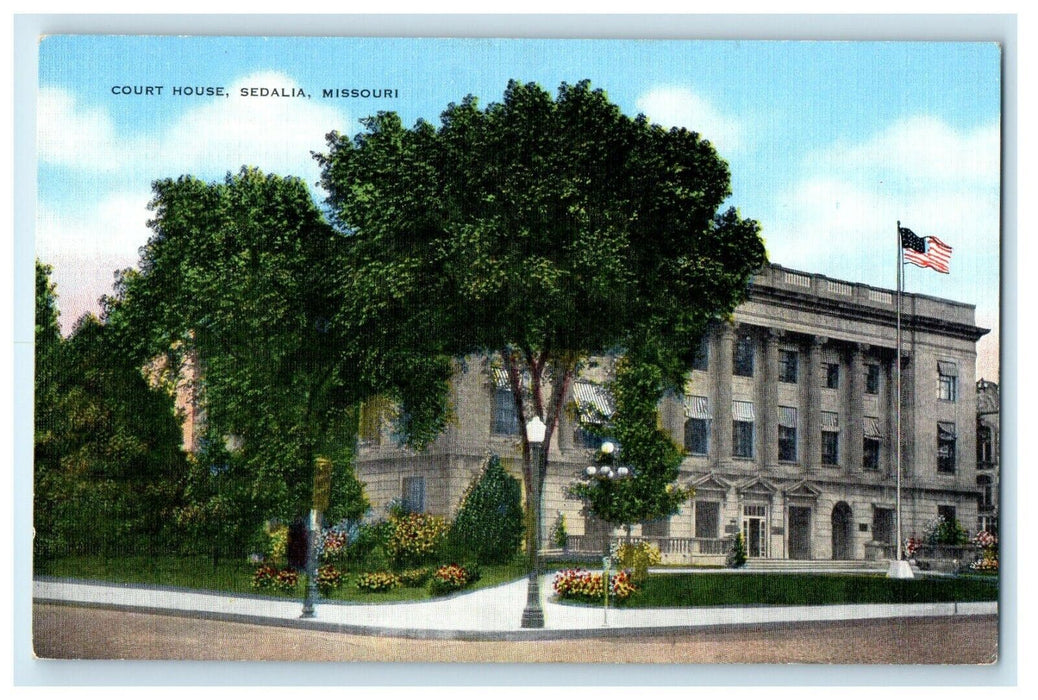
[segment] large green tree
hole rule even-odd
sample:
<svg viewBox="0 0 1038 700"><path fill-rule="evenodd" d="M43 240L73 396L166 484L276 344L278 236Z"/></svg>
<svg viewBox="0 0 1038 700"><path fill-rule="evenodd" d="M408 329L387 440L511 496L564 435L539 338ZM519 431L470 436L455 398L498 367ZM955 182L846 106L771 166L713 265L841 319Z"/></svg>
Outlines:
<svg viewBox="0 0 1038 700"><path fill-rule="evenodd" d="M303 182L245 168L217 183L186 176L154 182L152 236L142 251L139 269L124 271L113 297L106 299L106 322L120 331L129 355L143 363L159 356L173 383L191 377L191 391L206 433L198 452L202 464L190 483L195 507L183 513L184 519L205 531L231 514L241 522L237 537L264 518L278 517L288 519L310 507L315 458L329 456L335 465L331 517L357 517L367 505L351 481L350 455L356 430L356 404L365 397L382 390L422 412L421 401L410 402L408 363L392 361L399 355L389 343L371 350L334 320L343 303L342 278L351 242L327 224ZM443 402L433 390L421 394Z"/></svg>
<svg viewBox="0 0 1038 700"><path fill-rule="evenodd" d="M176 508L182 503L186 464L171 396L152 388L137 365L124 361L108 328L92 315L82 317L67 340L58 330L55 287L49 280L50 267L36 262L36 342L34 476L34 524L36 532L34 552L43 558L79 553L139 552L154 547L169 549L178 546L176 531L170 525Z"/></svg>
<svg viewBox="0 0 1038 700"><path fill-rule="evenodd" d="M330 133L327 153L317 155L333 221L353 242L341 324L357 324L371 338L404 337L437 356L496 352L506 369L521 424L536 414L548 425L541 461L534 466L525 434L522 439L527 506L533 505L535 483L543 483L548 452L567 393L584 357L616 351L658 368L663 385L680 386L706 323L727 316L744 297L750 275L766 262L757 224L721 207L730 193L728 166L697 132L653 126L644 116L629 117L586 82L561 86L555 98L536 84L509 83L502 101L480 108L474 96L446 107L438 127L423 121L407 129L395 113L381 113L364 121L365 130L352 138ZM407 309L392 326L363 325L364 319L390 320L385 309Z"/></svg>

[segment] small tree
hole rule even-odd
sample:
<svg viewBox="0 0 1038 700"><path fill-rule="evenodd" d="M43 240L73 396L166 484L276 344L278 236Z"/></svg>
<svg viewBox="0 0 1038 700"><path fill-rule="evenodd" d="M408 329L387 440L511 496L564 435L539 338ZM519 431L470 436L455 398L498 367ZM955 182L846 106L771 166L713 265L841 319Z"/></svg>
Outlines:
<svg viewBox="0 0 1038 700"><path fill-rule="evenodd" d="M518 549L524 533L519 481L504 471L498 455L491 455L482 472L469 487L451 530L451 543L453 548L475 558L479 563L501 563L510 561Z"/></svg>
<svg viewBox="0 0 1038 700"><path fill-rule="evenodd" d="M744 540L741 532L737 532L731 549L728 554L726 561L726 566L730 568L740 568L746 564L747 558Z"/></svg>

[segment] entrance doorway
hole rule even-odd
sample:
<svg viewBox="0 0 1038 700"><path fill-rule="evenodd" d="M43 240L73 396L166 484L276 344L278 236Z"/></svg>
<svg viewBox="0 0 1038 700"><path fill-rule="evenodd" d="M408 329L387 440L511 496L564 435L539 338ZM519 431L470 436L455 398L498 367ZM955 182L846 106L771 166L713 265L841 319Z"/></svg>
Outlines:
<svg viewBox="0 0 1038 700"><path fill-rule="evenodd" d="M806 560L811 559L811 508L799 506L789 506L788 536L789 559L801 559Z"/></svg>
<svg viewBox="0 0 1038 700"><path fill-rule="evenodd" d="M851 559L852 513L849 505L845 502L841 501L834 506L831 517L832 531L832 560L846 560Z"/></svg>
<svg viewBox="0 0 1038 700"><path fill-rule="evenodd" d="M763 505L744 505L743 510L742 529L748 558L762 558L767 557L767 507Z"/></svg>

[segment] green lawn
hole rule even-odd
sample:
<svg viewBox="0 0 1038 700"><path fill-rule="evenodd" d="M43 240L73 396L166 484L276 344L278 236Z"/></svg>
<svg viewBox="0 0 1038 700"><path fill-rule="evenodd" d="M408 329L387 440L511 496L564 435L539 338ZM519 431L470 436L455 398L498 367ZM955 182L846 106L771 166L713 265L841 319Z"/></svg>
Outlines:
<svg viewBox="0 0 1038 700"><path fill-rule="evenodd" d="M206 557L137 556L131 557L107 558L96 556L83 556L66 558L37 565L35 574L64 578L97 580L118 583L134 583L170 586L235 593L258 594L301 599L304 593L302 583L294 593L282 593L267 589L258 591L250 585L255 566L240 560L222 560L214 567L210 559ZM427 587L415 588L398 588L382 593L366 593L356 587L357 573L348 573L342 587L328 596L330 600L371 603L422 600L432 599ZM472 590L512 581L525 575L525 570L520 564L481 566L481 579L465 590Z"/></svg>
<svg viewBox="0 0 1038 700"><path fill-rule="evenodd" d="M628 607L669 607L759 605L812 605L866 603L904 603L990 601L997 600L998 590L996 582L975 579L927 577L908 580L887 578L883 575L797 574L722 574L652 574L624 605Z"/></svg>

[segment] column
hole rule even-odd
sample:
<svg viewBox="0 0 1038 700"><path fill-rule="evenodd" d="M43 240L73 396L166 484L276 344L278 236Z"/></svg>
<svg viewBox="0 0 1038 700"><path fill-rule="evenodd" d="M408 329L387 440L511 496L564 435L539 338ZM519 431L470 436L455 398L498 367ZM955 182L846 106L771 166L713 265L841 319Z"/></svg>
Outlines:
<svg viewBox="0 0 1038 700"><path fill-rule="evenodd" d="M777 344L782 332L775 329L768 329L764 337L764 366L760 411L758 418L764 441L762 466L767 469L776 467L778 463L778 371L778 349Z"/></svg>
<svg viewBox="0 0 1038 700"><path fill-rule="evenodd" d="M716 404L713 408L712 435L713 444L717 446L717 465L724 467L730 467L732 463L732 368L735 330L733 325L725 323L720 327L719 350L716 357L717 397Z"/></svg>
<svg viewBox="0 0 1038 700"><path fill-rule="evenodd" d="M810 472L819 470L821 466L821 420L820 416L821 392L821 347L826 342L826 337L812 336L808 342L806 384L806 399L804 429L805 437L804 441L805 451L802 461L805 469Z"/></svg>
<svg viewBox="0 0 1038 700"><path fill-rule="evenodd" d="M866 344L852 344L850 356L850 363L848 387L848 421L846 445L847 455L847 471L856 474L863 472L864 404L864 371L863 352L869 348Z"/></svg>

